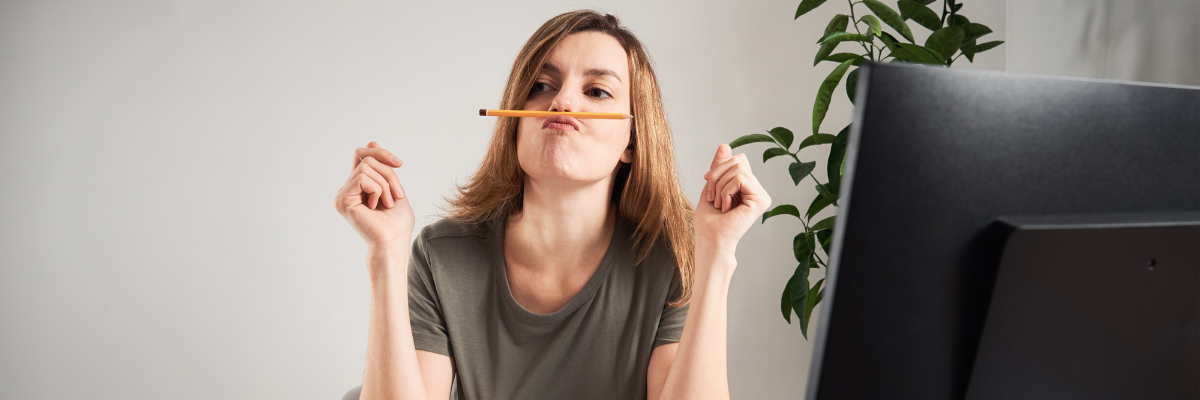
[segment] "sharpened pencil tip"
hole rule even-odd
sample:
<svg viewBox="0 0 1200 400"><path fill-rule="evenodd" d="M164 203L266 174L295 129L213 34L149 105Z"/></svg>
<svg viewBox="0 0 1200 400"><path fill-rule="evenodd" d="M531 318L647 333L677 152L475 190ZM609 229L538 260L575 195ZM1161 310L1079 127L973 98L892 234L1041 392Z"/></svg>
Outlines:
<svg viewBox="0 0 1200 400"><path fill-rule="evenodd" d="M482 116L487 116L486 111L488 110L484 109L480 109L479 111L479 115Z"/></svg>

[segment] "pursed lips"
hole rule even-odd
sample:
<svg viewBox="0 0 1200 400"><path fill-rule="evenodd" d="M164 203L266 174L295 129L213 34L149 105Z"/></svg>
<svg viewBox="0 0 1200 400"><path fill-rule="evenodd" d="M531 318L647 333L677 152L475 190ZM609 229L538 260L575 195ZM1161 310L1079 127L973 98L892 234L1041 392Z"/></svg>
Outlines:
<svg viewBox="0 0 1200 400"><path fill-rule="evenodd" d="M554 129L579 131L579 124L578 120L572 117L563 115L553 115L546 118L543 123L543 129Z"/></svg>

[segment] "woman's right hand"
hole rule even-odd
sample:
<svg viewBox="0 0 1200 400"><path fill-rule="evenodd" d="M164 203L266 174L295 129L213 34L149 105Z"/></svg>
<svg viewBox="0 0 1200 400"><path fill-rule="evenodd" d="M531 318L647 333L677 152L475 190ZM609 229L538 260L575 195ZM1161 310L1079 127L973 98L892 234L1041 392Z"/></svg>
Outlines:
<svg viewBox="0 0 1200 400"><path fill-rule="evenodd" d="M382 148L375 142L371 142L364 148L357 148L354 153L353 168L349 178L337 194L335 200L335 208L351 225L365 241L370 252L393 250L407 251L415 219L407 198L392 168L400 167L403 162L390 152Z"/></svg>

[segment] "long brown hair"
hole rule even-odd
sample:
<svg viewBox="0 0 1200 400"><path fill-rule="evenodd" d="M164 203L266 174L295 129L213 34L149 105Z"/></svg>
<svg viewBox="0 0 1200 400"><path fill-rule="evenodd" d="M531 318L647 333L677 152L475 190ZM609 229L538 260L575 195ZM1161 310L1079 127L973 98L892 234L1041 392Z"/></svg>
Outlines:
<svg viewBox="0 0 1200 400"><path fill-rule="evenodd" d="M637 246L637 263L642 262L659 240L664 240L674 254L681 279L681 296L669 305L679 307L690 301L694 261L694 240L691 223L694 210L684 192L679 179L672 140L664 111L659 85L648 56L639 40L613 16L588 10L581 10L561 14L544 23L525 44L513 64L500 105L502 109L523 110L530 89L553 48L570 34L595 31L610 35L622 45L628 56L631 81L631 112L634 116L631 126L632 163L620 163L611 199L617 204L620 215L635 224L633 239ZM465 184L458 185L456 198L448 199L448 218L460 222L476 223L491 220L522 209L525 174L518 163L516 141L519 119L515 117L499 117L487 153L478 170Z"/></svg>

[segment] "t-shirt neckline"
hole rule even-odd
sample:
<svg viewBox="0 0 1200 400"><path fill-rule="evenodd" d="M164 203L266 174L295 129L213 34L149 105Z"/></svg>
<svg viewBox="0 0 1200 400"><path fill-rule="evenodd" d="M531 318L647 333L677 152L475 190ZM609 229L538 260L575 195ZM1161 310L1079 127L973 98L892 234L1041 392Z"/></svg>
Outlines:
<svg viewBox="0 0 1200 400"><path fill-rule="evenodd" d="M563 306L559 309L547 314L536 313L526 309L517 302L512 294L507 275L504 253L505 224L507 214L493 220L493 231L496 239L493 244L494 250L494 260L493 265L497 270L493 275L496 279L497 292L509 309L522 321L533 324L545 324L557 322L570 315L585 303L593 298L600 286L608 275L616 261L620 246L624 245L629 235L627 231L627 221L620 215L616 215L616 222L610 243L601 261L600 265L583 288Z"/></svg>

